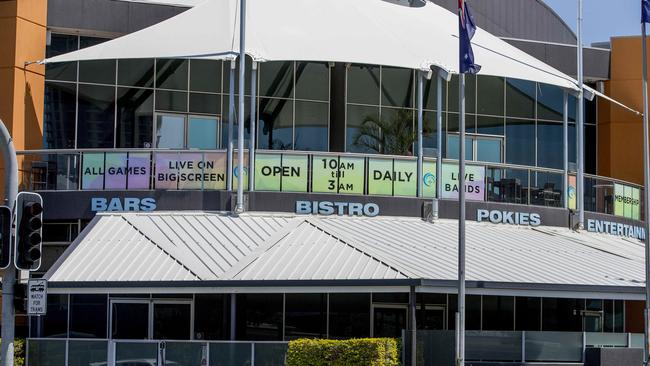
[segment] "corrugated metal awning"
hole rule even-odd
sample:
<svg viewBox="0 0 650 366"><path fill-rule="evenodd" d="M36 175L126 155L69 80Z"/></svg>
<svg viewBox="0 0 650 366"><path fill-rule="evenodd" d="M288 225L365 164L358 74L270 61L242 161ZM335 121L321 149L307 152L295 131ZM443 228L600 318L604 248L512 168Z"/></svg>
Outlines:
<svg viewBox="0 0 650 366"><path fill-rule="evenodd" d="M419 219L382 217L376 218L328 217L251 213L235 217L223 213L175 212L171 213L118 213L98 215L45 276L56 287L72 288L79 285L101 287L126 287L141 284L163 283L167 286L191 286L208 283L217 286L301 284L301 286L366 281L379 285L393 286L401 281L450 285L457 277L457 221L444 219L432 224ZM619 293L641 293L644 285L644 252L642 243L635 240L559 228L541 227L535 228L467 222L467 279L478 287L490 282L504 288L568 290L578 288Z"/></svg>

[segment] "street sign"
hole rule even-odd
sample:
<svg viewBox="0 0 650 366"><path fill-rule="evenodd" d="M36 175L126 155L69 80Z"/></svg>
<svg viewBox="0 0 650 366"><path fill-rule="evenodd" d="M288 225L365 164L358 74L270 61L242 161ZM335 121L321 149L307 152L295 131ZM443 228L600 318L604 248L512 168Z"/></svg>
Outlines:
<svg viewBox="0 0 650 366"><path fill-rule="evenodd" d="M28 298L27 311L28 315L45 315L47 308L47 280L43 279L33 279L28 281L27 298Z"/></svg>

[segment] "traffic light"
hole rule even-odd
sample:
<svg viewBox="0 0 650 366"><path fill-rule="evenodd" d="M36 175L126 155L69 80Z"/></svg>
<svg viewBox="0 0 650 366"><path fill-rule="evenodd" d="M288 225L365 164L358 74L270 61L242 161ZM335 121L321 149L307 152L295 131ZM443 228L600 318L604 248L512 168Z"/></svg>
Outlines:
<svg viewBox="0 0 650 366"><path fill-rule="evenodd" d="M0 268L4 269L8 267L11 262L12 247L12 241L11 239L12 235L11 231L12 227L12 212L10 208L6 206L0 206L0 243L1 247L0 252Z"/></svg>
<svg viewBox="0 0 650 366"><path fill-rule="evenodd" d="M42 250L42 211L43 213L42 199L39 194L27 192L20 192L16 199L16 226L15 241L16 245L15 254L15 263L17 268L23 270L34 271L39 269L41 261L40 261Z"/></svg>

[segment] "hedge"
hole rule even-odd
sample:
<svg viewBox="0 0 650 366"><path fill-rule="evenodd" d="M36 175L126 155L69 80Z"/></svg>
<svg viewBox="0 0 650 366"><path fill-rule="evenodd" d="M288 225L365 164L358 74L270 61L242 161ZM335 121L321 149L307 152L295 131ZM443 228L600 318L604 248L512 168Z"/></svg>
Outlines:
<svg viewBox="0 0 650 366"><path fill-rule="evenodd" d="M25 363L25 340L23 339L16 338L14 341L14 366L23 366ZM0 346L1 344L1 339L0 341Z"/></svg>
<svg viewBox="0 0 650 366"><path fill-rule="evenodd" d="M354 366L358 365L379 366L395 366L399 364L398 357L398 349L397 340L392 338L367 338L365 339L333 340L311 339L300 339L289 342L287 357L286 362L286 366Z"/></svg>

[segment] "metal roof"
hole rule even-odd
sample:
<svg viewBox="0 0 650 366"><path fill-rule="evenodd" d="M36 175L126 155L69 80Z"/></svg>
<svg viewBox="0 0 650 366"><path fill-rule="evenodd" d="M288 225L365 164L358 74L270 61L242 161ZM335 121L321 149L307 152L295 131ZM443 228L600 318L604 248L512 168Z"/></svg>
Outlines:
<svg viewBox="0 0 650 366"><path fill-rule="evenodd" d="M420 219L387 217L369 218L300 216L259 213L249 213L236 217L221 213L189 212L175 213L119 213L98 215L45 276L52 282L67 283L186 281L227 281L231 283L259 281L398 280L411 279L448 281L457 279L457 221L444 219L431 224ZM467 281L568 286L594 286L625 289L641 288L644 284L643 244L635 240L584 232L577 233L567 229L544 227L535 228L467 222Z"/></svg>

